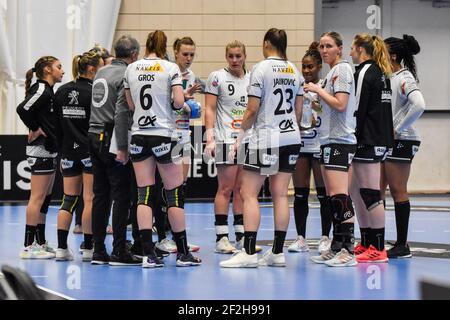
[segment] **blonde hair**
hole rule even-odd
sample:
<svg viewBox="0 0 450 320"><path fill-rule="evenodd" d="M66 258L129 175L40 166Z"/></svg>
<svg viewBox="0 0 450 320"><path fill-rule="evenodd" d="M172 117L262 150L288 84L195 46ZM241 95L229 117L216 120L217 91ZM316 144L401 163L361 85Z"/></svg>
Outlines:
<svg viewBox="0 0 450 320"><path fill-rule="evenodd" d="M246 49L245 45L241 42L237 40L234 40L226 45L225 51L225 55L227 55L229 50L235 48L240 48L245 56L246 56ZM244 61L243 68L245 72L246 70L246 68L245 63Z"/></svg>
<svg viewBox="0 0 450 320"><path fill-rule="evenodd" d="M392 67L390 61L390 57L388 49L383 39L379 36L373 35L366 33L359 33L354 38L354 45L364 48L367 54L372 57L380 68L384 75L388 77L392 74Z"/></svg>
<svg viewBox="0 0 450 320"><path fill-rule="evenodd" d="M72 65L72 75L74 79L76 79L81 75L85 74L87 71L87 67L90 66L96 67L100 64L100 59L102 59L101 55L97 52L96 52L92 50L87 52L86 52L81 55L78 55L73 58Z"/></svg>

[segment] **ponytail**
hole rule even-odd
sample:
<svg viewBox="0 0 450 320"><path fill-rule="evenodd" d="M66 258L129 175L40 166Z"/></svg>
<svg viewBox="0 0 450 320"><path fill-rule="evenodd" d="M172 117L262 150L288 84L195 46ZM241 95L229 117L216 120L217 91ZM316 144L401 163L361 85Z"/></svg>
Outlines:
<svg viewBox="0 0 450 320"><path fill-rule="evenodd" d="M78 55L73 58L72 67L72 74L74 79L76 79L81 75L85 75L88 70L88 66L91 66L96 67L100 64L100 60L102 59L101 53L97 52L93 50L89 50L91 51L86 52L81 55Z"/></svg>
<svg viewBox="0 0 450 320"><path fill-rule="evenodd" d="M268 41L273 47L273 48L277 50L282 59L287 60L287 56L286 52L287 48L287 35L285 31L286 30L281 29L271 28L266 33L264 37L264 41Z"/></svg>
<svg viewBox="0 0 450 320"><path fill-rule="evenodd" d="M73 79L77 79L79 74L79 62L82 56L81 55L77 55L73 58L72 65L72 73Z"/></svg>
<svg viewBox="0 0 450 320"><path fill-rule="evenodd" d="M52 66L53 63L58 60L58 59L52 56L43 56L37 60L33 68L29 69L26 73L25 88L25 96L27 96L29 92L31 85L31 81L33 77L33 73L36 73L36 78L42 80L45 76L44 71L45 67Z"/></svg>
<svg viewBox="0 0 450 320"><path fill-rule="evenodd" d="M361 47L365 49L367 55L371 57L376 63L379 67L384 75L388 77L392 74L392 67L390 61L389 52L386 45L381 37L373 35L373 36L367 33L362 33L356 35L354 39L354 45Z"/></svg>
<svg viewBox="0 0 450 320"><path fill-rule="evenodd" d="M167 47L167 37L164 32L160 30L156 30L156 31L149 33L146 43L146 48L148 53L155 53L159 58L164 59L166 55Z"/></svg>

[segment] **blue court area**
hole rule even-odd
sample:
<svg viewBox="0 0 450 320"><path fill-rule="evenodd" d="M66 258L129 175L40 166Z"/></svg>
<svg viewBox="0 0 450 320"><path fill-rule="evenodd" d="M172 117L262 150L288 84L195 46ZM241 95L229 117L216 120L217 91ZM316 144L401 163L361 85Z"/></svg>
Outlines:
<svg viewBox="0 0 450 320"><path fill-rule="evenodd" d="M188 268L175 267L175 255L165 258L166 267L156 269L143 269L139 267L121 267L95 266L81 261L81 255L77 254L75 261L69 262L26 260L19 259L19 252L23 243L25 216L25 206L0 206L0 264L7 264L25 269L39 286L75 299L171 299L180 300L203 299L210 300L221 299L228 300L251 299L273 300L282 299L420 299L419 282L423 277L450 283L450 259L417 257L401 260L392 260L387 264L362 264L348 268L332 268L310 262L309 257L316 254L315 250L305 253L286 253L287 268L261 267L257 269L221 269L218 262L230 256L214 254L215 238L213 208L212 203L187 203L186 208L189 241L202 246L198 254L203 260L203 266ZM417 198L412 201L413 208L410 225L410 241L443 244L450 244L450 198ZM273 236L273 226L272 209L269 204L264 204L258 240L271 240ZM308 220L307 237L317 239L320 235L320 215L317 206L313 203ZM52 206L49 211L46 233L51 244L57 246L56 223L57 206ZM387 239L395 239L395 223L393 210L387 210ZM70 233L68 244L75 253L82 240L82 236ZM296 235L294 222L292 216L287 239L294 239ZM113 237L107 236L108 245Z"/></svg>

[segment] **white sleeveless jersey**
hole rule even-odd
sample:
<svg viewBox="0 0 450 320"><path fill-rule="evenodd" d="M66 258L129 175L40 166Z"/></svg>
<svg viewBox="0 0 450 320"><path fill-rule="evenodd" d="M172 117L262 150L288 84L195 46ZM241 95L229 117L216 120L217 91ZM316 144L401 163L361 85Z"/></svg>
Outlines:
<svg viewBox="0 0 450 320"><path fill-rule="evenodd" d="M158 58L144 58L133 63L128 66L125 74L124 87L130 91L135 107L133 118L132 131L132 135L142 135L171 136L176 127L175 118L175 114L171 104L172 86L182 85L181 73L178 66L171 62Z"/></svg>
<svg viewBox="0 0 450 320"><path fill-rule="evenodd" d="M321 125L322 119L322 112L317 112L313 110L312 112L314 117L316 121L316 126L313 128L301 131L302 146L300 150L301 153L320 153L320 146L319 133ZM306 100L308 99L308 94L304 94L304 107L306 103L310 103ZM317 84L322 86L323 82L323 79L320 79Z"/></svg>
<svg viewBox="0 0 450 320"><path fill-rule="evenodd" d="M391 80L392 98L392 109L394 130L402 122L408 112L410 105L408 98L409 94L419 89L417 82L411 72L405 68L392 74ZM416 129L412 125L400 132L396 132L395 139L406 140L415 140L420 141L420 137Z"/></svg>
<svg viewBox="0 0 450 320"><path fill-rule="evenodd" d="M213 72L209 75L206 86L205 93L211 94L217 96L217 102L216 117L214 127L214 133L216 142L233 143L237 137L247 105L248 98L247 95L247 91L250 81L250 75L247 71L242 78L238 78L232 75L226 68Z"/></svg>
<svg viewBox="0 0 450 320"><path fill-rule="evenodd" d="M349 99L345 111L341 112L327 105L323 99L320 99L322 110L321 125L319 133L320 135L320 145L333 144L356 144L355 130L356 126L356 119L354 114L356 110L355 89L355 83L352 69L347 61L341 61L334 66L328 73L322 86L330 94L334 96L341 91L349 94Z"/></svg>
<svg viewBox="0 0 450 320"><path fill-rule="evenodd" d="M260 106L256 120L253 126L253 132L250 139L249 148L254 149L274 148L289 145L300 144L301 140L300 133L296 118L295 105L296 96L302 96L304 79L293 63L281 59L277 57L270 57L254 65L251 75L248 95L260 98Z"/></svg>

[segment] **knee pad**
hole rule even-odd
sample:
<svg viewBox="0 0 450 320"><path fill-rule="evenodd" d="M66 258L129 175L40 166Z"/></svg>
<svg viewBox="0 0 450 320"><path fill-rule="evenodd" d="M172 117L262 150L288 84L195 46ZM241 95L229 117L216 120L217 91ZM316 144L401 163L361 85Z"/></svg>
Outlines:
<svg viewBox="0 0 450 320"><path fill-rule="evenodd" d="M181 185L171 190L164 189L163 191L167 207L168 208L175 207L180 208L184 208L185 196L184 189L184 185Z"/></svg>
<svg viewBox="0 0 450 320"><path fill-rule="evenodd" d="M341 223L349 219L351 219L354 215L354 210L352 202L350 196L349 196L345 194L337 194L330 197L331 211L332 209L333 216L336 221L336 222Z"/></svg>
<svg viewBox="0 0 450 320"><path fill-rule="evenodd" d="M41 207L40 212L40 213L45 214L47 214L49 206L51 199L51 194L49 195L47 195Z"/></svg>
<svg viewBox="0 0 450 320"><path fill-rule="evenodd" d="M64 194L63 197L62 203L60 209L60 210L64 210L70 212L68 213L73 214L74 211L78 205L80 196L76 195L70 195Z"/></svg>
<svg viewBox="0 0 450 320"><path fill-rule="evenodd" d="M364 202L366 207L369 211L381 204L383 204L383 201L381 197L381 193L380 190L370 189L366 188L362 188L361 187L360 192L361 197Z"/></svg>
<svg viewBox="0 0 450 320"><path fill-rule="evenodd" d="M138 193L137 206L142 205L149 206L147 207L153 208L154 203L155 203L154 199L153 199L156 194L154 189L154 185L149 185L151 186L138 187Z"/></svg>

